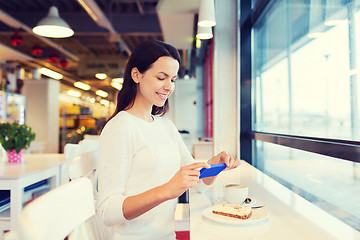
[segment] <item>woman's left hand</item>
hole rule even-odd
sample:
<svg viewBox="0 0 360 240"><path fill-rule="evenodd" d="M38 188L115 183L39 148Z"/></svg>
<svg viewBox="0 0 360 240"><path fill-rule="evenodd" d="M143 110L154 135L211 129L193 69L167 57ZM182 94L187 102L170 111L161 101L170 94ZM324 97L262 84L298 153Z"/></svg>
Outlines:
<svg viewBox="0 0 360 240"><path fill-rule="evenodd" d="M213 164L224 163L228 166L223 170L229 170L235 168L236 168L240 165L240 161L238 158L234 158L230 155L224 151L221 152L215 156L211 158L208 162L208 164Z"/></svg>

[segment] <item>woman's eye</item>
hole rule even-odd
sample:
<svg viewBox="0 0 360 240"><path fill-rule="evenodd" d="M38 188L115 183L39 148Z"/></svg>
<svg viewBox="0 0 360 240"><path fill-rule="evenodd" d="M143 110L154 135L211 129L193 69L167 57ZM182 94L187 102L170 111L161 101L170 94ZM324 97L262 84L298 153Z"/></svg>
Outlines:
<svg viewBox="0 0 360 240"><path fill-rule="evenodd" d="M164 80L166 78L162 78L158 77L159 80Z"/></svg>
<svg viewBox="0 0 360 240"><path fill-rule="evenodd" d="M175 82L175 79L171 79L171 82Z"/></svg>

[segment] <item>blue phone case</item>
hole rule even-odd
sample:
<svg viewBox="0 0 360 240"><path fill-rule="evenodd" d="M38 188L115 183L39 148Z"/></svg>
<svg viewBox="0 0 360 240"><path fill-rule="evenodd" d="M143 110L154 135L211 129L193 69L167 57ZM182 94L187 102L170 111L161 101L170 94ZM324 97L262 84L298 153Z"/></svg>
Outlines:
<svg viewBox="0 0 360 240"><path fill-rule="evenodd" d="M200 175L199 179L203 178L208 177L214 176L218 174L227 167L225 163L220 163L218 164L209 165L212 167L210 168L202 168L200 171Z"/></svg>

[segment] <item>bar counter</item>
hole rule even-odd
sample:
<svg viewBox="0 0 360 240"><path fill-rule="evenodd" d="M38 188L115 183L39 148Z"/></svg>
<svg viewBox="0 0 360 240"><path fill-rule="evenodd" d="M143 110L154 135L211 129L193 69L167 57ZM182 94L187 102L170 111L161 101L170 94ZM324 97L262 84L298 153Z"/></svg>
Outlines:
<svg viewBox="0 0 360 240"><path fill-rule="evenodd" d="M236 169L231 170L220 173L215 182L207 191L200 193L193 189L189 190L190 224L190 240L248 239L264 239L268 240L291 239L335 239L360 240L360 232L339 220L296 194L244 161L241 161L241 165ZM265 213L266 217L255 218L247 220L237 220L240 222L228 221L225 217L214 215L209 211L214 203L220 203L224 201L223 186L229 183L241 183L249 186L249 195L254 201L253 206L265 204L265 207L258 209L254 209L253 215L256 216L256 211L261 211Z"/></svg>

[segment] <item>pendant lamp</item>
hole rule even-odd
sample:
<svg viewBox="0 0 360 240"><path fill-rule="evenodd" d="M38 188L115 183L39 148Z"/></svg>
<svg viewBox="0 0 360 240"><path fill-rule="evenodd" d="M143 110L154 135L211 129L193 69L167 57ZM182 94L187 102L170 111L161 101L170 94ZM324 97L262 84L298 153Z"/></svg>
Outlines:
<svg viewBox="0 0 360 240"><path fill-rule="evenodd" d="M198 28L196 36L198 39L206 40L204 39L211 39L213 37L212 28L213 27L204 27L199 26L198 25L197 30Z"/></svg>
<svg viewBox="0 0 360 240"><path fill-rule="evenodd" d="M64 20L60 18L58 10L55 6L51 6L49 10L49 11L48 15L39 22L36 27L33 28L33 32L38 35L46 37L55 38L64 38L72 36L74 32L70 27Z"/></svg>
<svg viewBox="0 0 360 240"><path fill-rule="evenodd" d="M200 0L199 14L198 25L198 26L205 27L211 27L216 25L215 19L214 0Z"/></svg>

